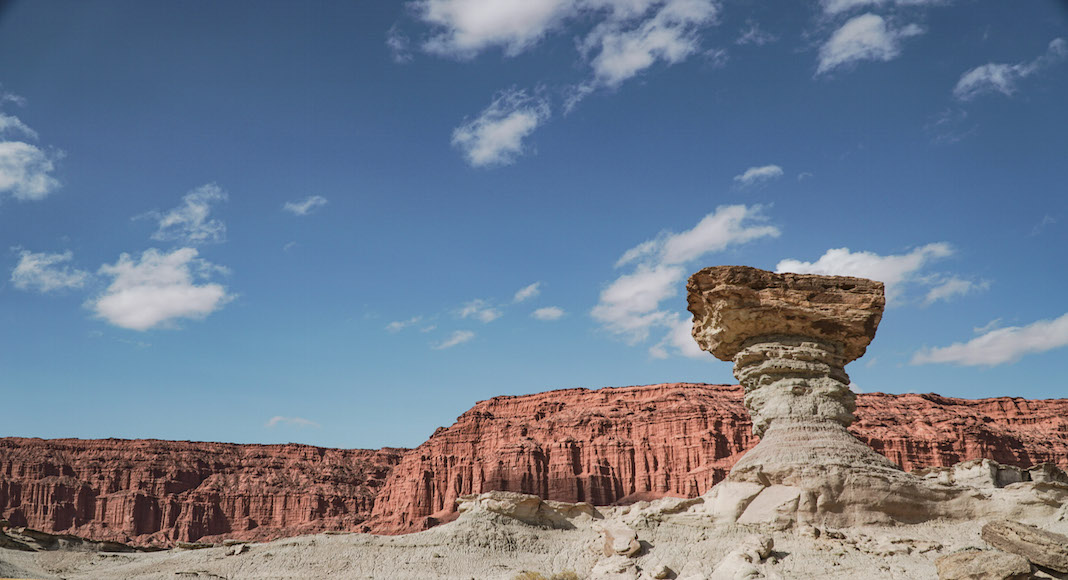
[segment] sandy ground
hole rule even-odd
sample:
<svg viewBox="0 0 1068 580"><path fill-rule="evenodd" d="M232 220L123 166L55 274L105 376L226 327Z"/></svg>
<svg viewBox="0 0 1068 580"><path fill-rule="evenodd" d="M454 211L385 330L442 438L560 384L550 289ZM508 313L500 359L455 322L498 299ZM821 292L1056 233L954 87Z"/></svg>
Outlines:
<svg viewBox="0 0 1068 580"><path fill-rule="evenodd" d="M601 558L604 542L595 520L587 516L573 520L574 529L553 529L529 525L505 516L486 512L465 515L451 523L420 533L393 537L358 534L322 534L248 545L243 553L234 553L242 548L226 547L146 553L107 553L68 551L21 552L0 549L0 577L47 579L192 579L196 578L251 579L447 579L510 580L525 569L548 575L569 570L586 579ZM775 544L772 555L760 565L766 578L799 579L900 579L937 578L934 562L940 556L972 547L990 549L979 536L983 521L852 528L814 538L789 530L776 532L740 525L710 526L698 519L667 518L663 521L647 521L634 526L643 547L635 561L648 575L666 565L675 575L710 574L719 562L746 536L755 532L771 535ZM1068 533L1068 521L1051 518L1028 522L1054 532ZM1068 575L1039 575L1038 578L1068 578ZM620 515L612 510L601 510L609 518Z"/></svg>

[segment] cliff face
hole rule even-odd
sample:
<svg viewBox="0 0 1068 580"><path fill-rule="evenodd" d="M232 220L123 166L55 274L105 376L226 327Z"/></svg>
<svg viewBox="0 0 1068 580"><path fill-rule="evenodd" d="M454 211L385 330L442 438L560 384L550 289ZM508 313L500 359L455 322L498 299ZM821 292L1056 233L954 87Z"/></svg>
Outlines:
<svg viewBox="0 0 1068 580"><path fill-rule="evenodd" d="M0 517L17 526L143 545L226 537L262 540L328 530L353 530L369 516L377 492L404 449L362 450L325 449L302 445L246 445L145 440L55 440L0 438Z"/></svg>
<svg viewBox="0 0 1068 580"><path fill-rule="evenodd" d="M671 495L689 497L701 494L723 478L743 452L755 444L739 386L666 384L593 390L571 389L524 396L499 397L480 402L416 449L340 450L297 445L245 445L157 441L0 439L0 517L18 526L138 544L230 538L259 540L330 530L365 531L394 534L421 530L455 516L455 499L460 495L497 490L528 492L548 499L604 505ZM989 458L1008 465L1025 466L1050 461L1068 470L1068 399L1034 401L1016 398L968 400L931 395L859 394L853 434L906 469L951 465L968 459Z"/></svg>
<svg viewBox="0 0 1068 580"><path fill-rule="evenodd" d="M741 386L665 384L595 390L571 389L518 397L497 397L477 404L450 427L439 429L427 442L406 454L390 476L377 500L367 529L380 533L403 533L420 530L453 517L457 496L494 490L521 491L560 501L583 501L601 505L668 495L694 497L721 480L742 453L755 444ZM1035 401L1016 398L968 400L929 395L859 394L855 422L850 431L906 470L927 466L947 466L972 458L989 458L1008 465L1025 466L1050 461L1068 469L1068 399Z"/></svg>

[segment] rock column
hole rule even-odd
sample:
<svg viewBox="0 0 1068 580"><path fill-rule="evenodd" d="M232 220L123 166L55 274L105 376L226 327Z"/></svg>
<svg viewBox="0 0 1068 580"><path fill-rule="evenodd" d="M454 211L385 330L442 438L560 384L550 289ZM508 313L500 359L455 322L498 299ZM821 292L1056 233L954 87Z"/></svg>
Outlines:
<svg viewBox="0 0 1068 580"><path fill-rule="evenodd" d="M921 521L935 515L930 502L947 499L954 494L928 491L920 481L862 443L845 428L853 422L854 397L844 365L862 356L875 333L885 305L883 283L859 278L774 273L744 266L722 266L703 269L689 278L688 305L694 316L693 335L699 346L721 360L734 362L734 373L745 389L745 403L761 441L735 464L726 482L781 490L793 519L847 525L888 520Z"/></svg>

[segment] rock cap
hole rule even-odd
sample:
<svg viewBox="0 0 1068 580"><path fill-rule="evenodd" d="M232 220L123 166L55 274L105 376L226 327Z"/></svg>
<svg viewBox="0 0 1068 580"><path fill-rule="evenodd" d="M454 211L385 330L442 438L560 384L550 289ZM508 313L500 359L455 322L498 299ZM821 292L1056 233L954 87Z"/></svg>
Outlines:
<svg viewBox="0 0 1068 580"><path fill-rule="evenodd" d="M885 306L885 292L883 283L862 278L784 273L780 274L745 266L717 266L703 269L692 275L688 282L688 309L694 316L693 335L699 346L723 361L731 361L749 339L787 335L800 336L842 344L847 362L863 355L874 336Z"/></svg>

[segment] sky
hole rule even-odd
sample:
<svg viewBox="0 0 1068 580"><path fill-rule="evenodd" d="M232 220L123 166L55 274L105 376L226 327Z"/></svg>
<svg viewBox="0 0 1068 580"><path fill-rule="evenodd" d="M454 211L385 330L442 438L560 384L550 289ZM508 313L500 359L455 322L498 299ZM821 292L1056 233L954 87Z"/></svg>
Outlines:
<svg viewBox="0 0 1068 580"><path fill-rule="evenodd" d="M815 0L771 3L734 0L414 0L405 2L17 1L0 5L0 436L165 439L254 443L296 442L333 447L415 446L482 399L576 387L593 388L675 382L735 383L730 365L696 349L684 298L686 277L707 265L740 264L776 271L869 277L886 282L889 304L867 355L846 367L858 392L933 392L952 397L1068 398L1068 3L947 0Z"/></svg>

